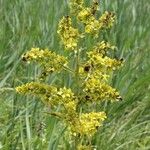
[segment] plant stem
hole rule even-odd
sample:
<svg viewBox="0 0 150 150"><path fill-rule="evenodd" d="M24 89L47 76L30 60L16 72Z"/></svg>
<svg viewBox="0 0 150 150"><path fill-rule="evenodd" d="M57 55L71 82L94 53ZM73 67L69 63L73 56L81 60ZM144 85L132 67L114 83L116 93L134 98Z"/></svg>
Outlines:
<svg viewBox="0 0 150 150"><path fill-rule="evenodd" d="M77 97L79 94L79 86L80 88L79 81L79 71L80 57L80 53L79 49L77 49L76 58L76 65L75 76L76 80L77 92Z"/></svg>

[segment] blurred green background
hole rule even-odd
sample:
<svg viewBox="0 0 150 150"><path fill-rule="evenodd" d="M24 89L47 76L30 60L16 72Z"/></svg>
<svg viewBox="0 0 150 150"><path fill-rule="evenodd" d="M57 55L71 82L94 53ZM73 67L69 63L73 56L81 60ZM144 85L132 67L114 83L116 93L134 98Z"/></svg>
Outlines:
<svg viewBox="0 0 150 150"><path fill-rule="evenodd" d="M62 48L59 44L59 40L56 33L58 20L63 16L67 14L68 11L67 0L13 0L0 0L0 149L5 150L57 150L61 144L68 145L69 150L69 143L63 138L64 130L60 126L56 119L45 114L46 109L40 101L32 100L36 98L21 96L16 94L13 89L17 85L33 80L37 73L37 67L31 65L27 65L21 62L21 55L32 47L37 47L54 49L56 51L61 52ZM123 101L121 102L109 104L105 104L104 108L108 115L108 119L107 120L95 136L93 142L97 146L97 150L150 150L150 13L150 0L101 0L101 6L100 11L102 12L106 10L115 12L117 16L117 22L113 29L103 35L105 38L115 44L118 48L118 50L115 54L117 57L126 59L123 67L113 75L112 85L118 89L123 97ZM88 3L91 1L87 0L85 1Z"/></svg>

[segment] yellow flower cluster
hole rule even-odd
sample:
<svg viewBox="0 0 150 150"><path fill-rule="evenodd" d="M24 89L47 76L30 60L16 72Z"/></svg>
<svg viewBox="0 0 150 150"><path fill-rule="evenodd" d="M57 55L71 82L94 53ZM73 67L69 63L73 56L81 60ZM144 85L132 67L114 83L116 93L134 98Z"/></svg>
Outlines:
<svg viewBox="0 0 150 150"><path fill-rule="evenodd" d="M75 15L80 11L83 7L84 0L69 0L69 4L71 13Z"/></svg>
<svg viewBox="0 0 150 150"><path fill-rule="evenodd" d="M62 70L65 65L66 67L67 63L67 59L63 56L61 56L47 49L41 50L43 49L36 48L32 48L31 50L25 53L22 57L23 60L28 62L32 61L40 64L43 69L43 73L44 71L46 75L47 74L55 71L58 72Z"/></svg>
<svg viewBox="0 0 150 150"><path fill-rule="evenodd" d="M111 70L115 70L119 68L122 64L122 59L120 60L110 58L107 56L103 56L105 55L101 54L104 53L104 51L101 51L102 53L96 52L98 51L91 51L87 53L89 58L88 63L90 64L97 69L102 72Z"/></svg>
<svg viewBox="0 0 150 150"><path fill-rule="evenodd" d="M116 17L114 14L115 13L105 11L104 13L99 19L100 24L102 28L111 28L113 25L115 21Z"/></svg>
<svg viewBox="0 0 150 150"><path fill-rule="evenodd" d="M98 42L96 45L96 46L93 47L92 52L98 53L102 55L102 56L106 55L107 51L110 49L114 50L115 48L115 46L113 46L107 42L103 41L102 42Z"/></svg>
<svg viewBox="0 0 150 150"><path fill-rule="evenodd" d="M109 72L118 68L122 65L122 60L118 60L109 58L106 54L109 48L110 49L114 49L114 46L112 46L108 43L103 41L94 46L93 51L87 52L89 58L85 65L85 66L80 68L80 73L83 78L85 82L83 84L84 89L83 90L84 92L83 97L85 101L90 102L97 102L105 100L117 101L122 99L116 89L112 88L107 82L109 77Z"/></svg>
<svg viewBox="0 0 150 150"><path fill-rule="evenodd" d="M49 85L36 82L32 82L16 87L16 91L19 93L24 94L28 94L37 96L41 98L43 102L49 104L47 105L57 106L59 104L65 105L64 106L66 110L75 111L76 109L76 103L77 101L75 97L73 91L72 93L71 89L63 88L59 88L59 89L54 86L51 86Z"/></svg>
<svg viewBox="0 0 150 150"><path fill-rule="evenodd" d="M68 112L65 114L67 117L68 113L70 116L75 114L76 112L77 99L71 89L67 89L66 87L62 88L59 88L56 93L53 94L53 96L49 97L49 101L52 101L54 104L54 101L56 105L57 103L57 107L59 103L60 104L64 107L65 112Z"/></svg>
<svg viewBox="0 0 150 150"><path fill-rule="evenodd" d="M79 21L85 24L85 32L88 33L97 34L99 29L100 29L100 23L99 22L92 13L92 9L90 8L85 8L81 10L78 14L78 16L77 16Z"/></svg>
<svg viewBox="0 0 150 150"><path fill-rule="evenodd" d="M16 87L16 91L19 93L24 94L30 94L38 96L40 96L40 97L47 94L50 96L52 96L48 94L51 94L57 91L57 89L49 85L44 84L36 82L32 82Z"/></svg>
<svg viewBox="0 0 150 150"><path fill-rule="evenodd" d="M77 150L94 150L90 147L92 146L86 145L78 145Z"/></svg>
<svg viewBox="0 0 150 150"><path fill-rule="evenodd" d="M16 90L18 93L25 94L29 94L34 95L40 97L42 101L46 104L51 106L55 106L62 105L63 107L61 114L62 118L66 124L69 124L71 129L72 134L76 135L79 134L82 136L82 135L91 136L96 132L99 126L101 126L102 122L106 118L106 114L103 112L97 112L99 113L94 112L87 114L87 113L79 115L78 114L76 110L77 106L77 99L74 95L74 93L70 90L72 89L63 88L59 88L59 89L53 86L48 85L40 83L35 82L31 82L17 87Z"/></svg>
<svg viewBox="0 0 150 150"><path fill-rule="evenodd" d="M85 95L85 100L87 100L87 102L97 102L105 100L117 101L121 99L120 95L119 94L116 90L116 89L113 88L107 84L108 83L103 80L105 79L105 75L97 76L94 74L90 75L88 79L86 80L84 89Z"/></svg>
<svg viewBox="0 0 150 150"><path fill-rule="evenodd" d="M93 112L89 113L82 113L79 117L79 118L75 120L71 126L71 130L74 136L75 135L86 136L90 137L93 136L98 129L102 124L102 123L106 118L106 114L103 112Z"/></svg>
<svg viewBox="0 0 150 150"><path fill-rule="evenodd" d="M73 28L72 25L72 21L70 17L68 16L64 17L60 20L58 27L58 31L57 32L59 35L65 47L65 49L74 50L76 49L78 44L79 34L78 29Z"/></svg>
<svg viewBox="0 0 150 150"><path fill-rule="evenodd" d="M92 8L88 7L82 7L81 11L78 13L77 17L80 22L84 23L85 27L85 32L87 33L91 33L95 35L97 37L98 37L98 33L100 29L104 28L108 28L112 27L115 20L115 15L113 13L109 12L106 11L99 19L96 19L95 14L98 9L98 2L96 1L93 2L93 6Z"/></svg>
<svg viewBox="0 0 150 150"><path fill-rule="evenodd" d="M84 31L85 29L85 33L88 33L93 35L98 38L98 34L100 30L104 28L108 28L112 27L115 20L115 16L113 13L109 12L106 11L99 19L96 19L95 14L98 9L98 2L94 0L93 0L93 4L92 7L84 7L83 2L83 0L70 0L69 5L70 3L70 8L71 12L77 16L79 22L83 23L85 26ZM81 37L77 29L73 28L71 18L68 16L64 17L63 17L59 23L58 27L58 31L57 31L66 49L71 49L73 50L77 48L78 42L79 37Z"/></svg>
<svg viewBox="0 0 150 150"><path fill-rule="evenodd" d="M56 92L57 94L57 88L53 86L48 85L41 83L35 82L32 82L16 87L16 91L21 94L27 94L34 95L40 97L43 102L49 105L49 104L53 104L54 103L49 101L49 97L53 96Z"/></svg>
<svg viewBox="0 0 150 150"><path fill-rule="evenodd" d="M110 45L108 42L102 41L102 42L95 44L97 45L93 47L91 51L87 52L88 58L88 59L84 65L80 66L79 71L80 77L83 79L88 78L92 76L94 77L92 78L97 78L97 77L102 80L103 78L106 82L109 76L108 74L110 70L111 71L118 69L123 63L123 59L117 60L118 59L113 59L109 57L106 55L109 49L110 49L114 50L115 46Z"/></svg>

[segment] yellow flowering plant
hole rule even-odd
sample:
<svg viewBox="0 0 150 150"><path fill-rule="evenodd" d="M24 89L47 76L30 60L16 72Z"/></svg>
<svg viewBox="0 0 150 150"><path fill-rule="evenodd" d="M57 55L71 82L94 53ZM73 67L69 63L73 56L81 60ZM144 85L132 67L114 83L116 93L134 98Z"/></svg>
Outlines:
<svg viewBox="0 0 150 150"><path fill-rule="evenodd" d="M98 1L93 0L93 5L86 7L83 0L70 0L69 3L71 15L63 16L58 25L58 30L57 32L60 37L61 42L64 46L64 50L73 55L74 59L60 55L54 52L47 49L33 48L22 55L22 60L29 63L34 62L38 64L41 68L41 72L36 81L32 82L16 87L16 91L21 94L26 94L33 95L39 97L46 106L51 107L52 112L51 110L50 114L58 117L60 121L62 121L67 128L66 132L70 135L72 143L72 148L79 150L92 150L93 146L91 143L93 135L97 132L100 126L102 126L103 121L107 118L106 113L102 111L98 112L96 110L93 106L107 100L114 101L118 101L122 99L118 91L109 85L109 78L111 77L111 73L122 65L123 59L119 60L109 57L109 52L114 50L116 47L105 41L101 41L96 43L89 49L82 47L83 43L79 41L85 38L87 34L91 35L97 42L101 31L112 27L116 17L113 13L105 11L100 17L96 17L96 14L99 9ZM65 84L61 85L56 82L50 84L46 83L49 75L50 77L53 73L58 74L64 73L64 71L68 73L72 79L72 84L66 87ZM71 18L76 18L76 27ZM78 25L82 25L84 27L80 30ZM59 107L59 112L54 110Z"/></svg>

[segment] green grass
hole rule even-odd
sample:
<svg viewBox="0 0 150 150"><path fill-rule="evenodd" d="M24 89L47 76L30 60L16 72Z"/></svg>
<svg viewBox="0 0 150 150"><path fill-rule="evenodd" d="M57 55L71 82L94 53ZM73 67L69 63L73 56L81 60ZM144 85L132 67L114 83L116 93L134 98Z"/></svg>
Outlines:
<svg viewBox="0 0 150 150"><path fill-rule="evenodd" d="M20 60L21 55L27 50L33 47L49 48L61 52L62 48L58 43L59 41L56 32L58 20L63 16L67 14L68 8L66 4L66 0L45 0L41 1L33 0L28 1L22 0L15 0L11 1L7 0L0 0L0 83L0 149L9 150L47 150L57 150L60 143L68 144L63 137L64 129L60 128L60 125L55 118L51 117L44 113L46 109L43 104L34 98L17 95L13 90L14 87L22 83L33 80L38 72L37 68L31 65L25 65ZM100 107L107 112L108 118L104 125L94 137L93 144L96 144L98 150L150 150L150 40L150 18L149 13L150 5L150 1L146 0L103 0L101 6L101 11L108 10L114 11L117 15L117 23L111 31L104 34L103 38L108 40L115 44L118 48L114 55L117 57L125 59L125 64L120 70L114 73L112 81L112 85L118 89L123 97L123 101L118 103L107 103ZM88 46L89 42L87 39L86 43ZM53 82L54 78L52 78L50 82Z"/></svg>

